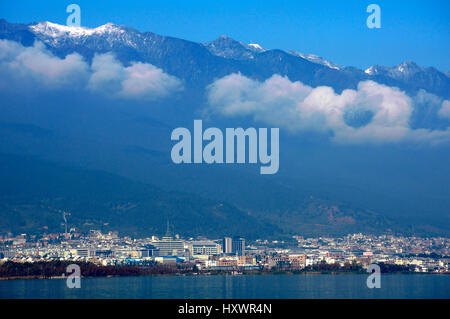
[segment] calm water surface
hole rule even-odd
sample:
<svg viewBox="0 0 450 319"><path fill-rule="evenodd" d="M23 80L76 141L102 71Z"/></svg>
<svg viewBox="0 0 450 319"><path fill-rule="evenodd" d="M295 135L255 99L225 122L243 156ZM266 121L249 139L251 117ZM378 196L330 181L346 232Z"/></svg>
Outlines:
<svg viewBox="0 0 450 319"><path fill-rule="evenodd" d="M446 298L450 298L450 275L382 275L380 289L369 289L366 285L367 275L250 275L248 276L178 276L154 277L81 278L81 289L71 289L67 288L65 279L58 279L6 280L0 281L0 298L148 298Z"/></svg>

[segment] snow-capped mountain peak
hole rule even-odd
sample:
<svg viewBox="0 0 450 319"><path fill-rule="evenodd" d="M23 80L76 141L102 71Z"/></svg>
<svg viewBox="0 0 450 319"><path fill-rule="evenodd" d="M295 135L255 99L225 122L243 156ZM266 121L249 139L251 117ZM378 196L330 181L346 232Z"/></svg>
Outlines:
<svg viewBox="0 0 450 319"><path fill-rule="evenodd" d="M406 74L406 73L410 74L413 74L419 71L422 71L422 68L412 61L407 61L409 62L404 62L396 66L397 71Z"/></svg>
<svg viewBox="0 0 450 319"><path fill-rule="evenodd" d="M425 71L425 70L412 61L407 62L403 62L399 64L392 67L388 67L376 65L374 65L366 69L364 72L369 75L383 75L391 77L396 79L407 78L419 72Z"/></svg>
<svg viewBox="0 0 450 319"><path fill-rule="evenodd" d="M72 53L78 53L90 62L97 53L112 52L124 64L134 61L150 63L184 80L201 85L206 85L214 79L225 74L242 71L259 79L266 78L269 72L286 76L295 81L301 81L309 85L318 85L323 84L333 86L337 91L374 76L377 82L395 86L412 93L420 88L449 100L450 72L443 73L432 67L421 67L413 62L404 62L392 67L373 65L364 71L353 67L341 67L316 55L278 50L267 50L251 40L249 44L238 41L224 35L211 42L205 43L197 43L171 37L166 37L150 32L142 32L126 26L120 26L110 23L94 28L67 26L49 22L44 22L29 24L15 24L0 18L0 39L19 42L25 45L31 45L36 41L42 41L52 53L61 58ZM214 55L225 59L217 59Z"/></svg>
<svg viewBox="0 0 450 319"><path fill-rule="evenodd" d="M373 75L377 74L377 70L376 66L371 66L365 70L364 69L364 73L368 74L369 75Z"/></svg>
<svg viewBox="0 0 450 319"><path fill-rule="evenodd" d="M47 22L39 22L38 24L32 25L29 28L33 33L53 38L66 36L73 37L81 37L90 36L96 34L98 35L114 33L124 33L125 31L118 26L112 23L107 23L103 25L96 28L92 28L72 26L61 25L54 23L45 21Z"/></svg>
<svg viewBox="0 0 450 319"><path fill-rule="evenodd" d="M319 56L312 54L305 54L295 51L289 51L290 54L293 55L300 57L314 63L326 66L332 69L340 70L343 68L342 67L336 64L326 60Z"/></svg>
<svg viewBox="0 0 450 319"><path fill-rule="evenodd" d="M254 43L249 43L251 44L246 45L250 48L258 52L263 52L267 50L263 48L260 44Z"/></svg>
<svg viewBox="0 0 450 319"><path fill-rule="evenodd" d="M225 35L222 35L212 42L204 43L203 44L212 54L226 58L241 60L252 59L255 57L255 54L266 51L261 45L254 43L250 44L246 44L242 42L233 39Z"/></svg>

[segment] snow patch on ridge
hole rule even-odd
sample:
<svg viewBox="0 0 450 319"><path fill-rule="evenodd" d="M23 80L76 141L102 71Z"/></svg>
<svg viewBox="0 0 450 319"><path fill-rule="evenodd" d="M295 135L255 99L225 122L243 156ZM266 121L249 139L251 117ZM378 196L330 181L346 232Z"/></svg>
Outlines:
<svg viewBox="0 0 450 319"><path fill-rule="evenodd" d="M287 53L300 57L314 63L326 66L329 68L339 70L343 69L342 68L342 67L336 64L326 60L319 56L312 54L305 54L295 51L291 51Z"/></svg>
<svg viewBox="0 0 450 319"><path fill-rule="evenodd" d="M60 25L55 23L49 22L38 22L40 23L30 26L29 28L32 32L36 34L43 35L54 38L63 36L78 37L90 36L96 34L98 35L114 33L124 33L125 31L120 28L112 23L107 23L103 25L96 28L92 28L72 26Z"/></svg>

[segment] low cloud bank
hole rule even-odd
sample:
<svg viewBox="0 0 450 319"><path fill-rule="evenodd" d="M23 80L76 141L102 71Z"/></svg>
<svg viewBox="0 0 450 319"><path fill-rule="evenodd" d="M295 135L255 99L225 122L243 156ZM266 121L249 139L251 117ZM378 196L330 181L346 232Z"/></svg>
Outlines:
<svg viewBox="0 0 450 319"><path fill-rule="evenodd" d="M398 89L370 81L359 82L357 89L347 89L338 94L331 87L323 86L313 88L300 82L292 82L286 77L275 75L262 82L248 78L240 74L231 74L215 81L207 87L208 106L206 111L211 114L227 117L250 117L256 122L294 132L315 132L329 135L332 140L338 143L387 143L407 141L435 144L450 142L450 102L421 90L412 98ZM25 95L30 91L41 92L57 90L81 90L110 98L145 101L161 99L183 90L183 84L181 80L148 63L133 62L128 66L124 66L110 53L95 55L90 65L81 55L76 53L70 54L62 58L54 55L41 43L37 41L32 47L26 47L14 41L0 40L0 89L4 92L14 92L18 96Z"/></svg>
<svg viewBox="0 0 450 319"><path fill-rule="evenodd" d="M49 52L42 43L36 42L32 47L25 47L16 42L7 40L0 40L0 71L3 75L0 81L0 89L5 90L23 91L29 89L49 90L74 88L102 94L115 98L149 100L154 100L166 97L173 93L183 89L182 82L177 78L165 73L160 69L148 63L134 62L129 66L123 66L111 53L95 55L90 66L78 53L70 54L63 58L58 57Z"/></svg>
<svg viewBox="0 0 450 319"><path fill-rule="evenodd" d="M359 83L356 90L348 89L338 95L331 87L323 86L313 88L300 82L292 82L286 77L275 75L263 82L250 79L240 74L231 74L215 81L207 88L208 106L206 112L228 117L251 117L254 121L263 123L271 126L283 128L292 132L316 132L329 134L334 141L340 143L378 143L408 141L417 141L429 143L435 143L450 142L450 130L448 126L443 130L420 128L413 129L410 124L411 116L414 110L415 99L423 98L423 92L417 97L412 98L396 88L385 86L372 81L364 81ZM443 101L436 97L440 117L447 117L450 113L450 104L448 100Z"/></svg>

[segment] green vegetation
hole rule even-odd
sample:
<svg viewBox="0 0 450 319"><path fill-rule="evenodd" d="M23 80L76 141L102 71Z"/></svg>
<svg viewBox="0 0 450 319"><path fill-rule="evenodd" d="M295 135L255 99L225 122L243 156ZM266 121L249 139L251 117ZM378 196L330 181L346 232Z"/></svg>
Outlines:
<svg viewBox="0 0 450 319"><path fill-rule="evenodd" d="M8 261L0 264L0 278L10 279L17 278L45 278L58 277L64 274L67 276L66 269L69 264L79 264L82 277L132 276L171 275L192 275L196 274L205 275L230 275L234 270L225 270L209 269L199 270L196 265L183 263L163 264L152 262L136 265L125 265L103 266L89 262L57 261L51 261L45 262L41 261L32 263L28 262L23 263ZM325 263L320 263L302 269L298 269L289 267L277 267L270 269L264 269L240 270L243 275L306 274L366 274L365 270L360 264L352 263L345 263L343 267L338 263L329 264ZM414 268L405 266L380 263L381 273L410 273L414 272Z"/></svg>
<svg viewBox="0 0 450 319"><path fill-rule="evenodd" d="M278 228L264 223L233 206L226 203L208 199L186 193L168 192L154 186L129 180L106 172L70 168L30 158L0 154L0 231L16 233L47 233L64 231L62 211L70 212L68 219L69 228L74 227L82 231L98 229L104 232L117 229L123 234L138 236L145 236L165 233L167 219L169 219L174 231L185 236L195 236L199 234L212 237L219 236L244 234L249 237L269 235L278 232Z"/></svg>
<svg viewBox="0 0 450 319"><path fill-rule="evenodd" d="M185 237L194 237L200 235L211 238L239 235L249 239L264 238L274 238L288 240L291 235L298 234L305 236L332 236L360 232L371 234L391 232L402 232L406 229L372 211L313 197L300 196L295 189L284 189L271 196L263 196L264 185L256 185L249 180L243 180L238 184L241 190L256 187L252 198L245 199L256 203L260 198L260 208L243 210L243 203L236 207L223 200L207 198L212 194L203 192L202 196L191 194L188 188L183 192L167 191L149 184L138 182L116 175L100 171L66 167L61 165L23 156L0 154L0 235L25 233L30 234L64 232L62 211L69 212L68 221L69 229L73 227L83 232L93 229L98 229L105 233L109 231L119 231L121 235L130 235L134 237L141 237L164 234L168 218L173 227L173 231ZM199 175L199 178L213 179L219 176L210 176ZM267 203L268 197L276 199L276 203ZM227 178L222 182L230 184L233 179ZM224 192L222 197L226 200L227 196ZM231 202L240 202L229 198Z"/></svg>
<svg viewBox="0 0 450 319"><path fill-rule="evenodd" d="M80 266L81 273L82 277L95 277L118 276L134 276L153 275L176 274L182 274L191 273L193 269L193 265L183 264L164 265L153 263L140 266L129 265L113 266L101 266L93 263L85 262L61 261L37 262L31 263L27 262L23 263L8 261L0 264L0 278L20 278L24 277L39 278L48 278L65 275L69 275L66 271L67 266L71 264L76 264Z"/></svg>

